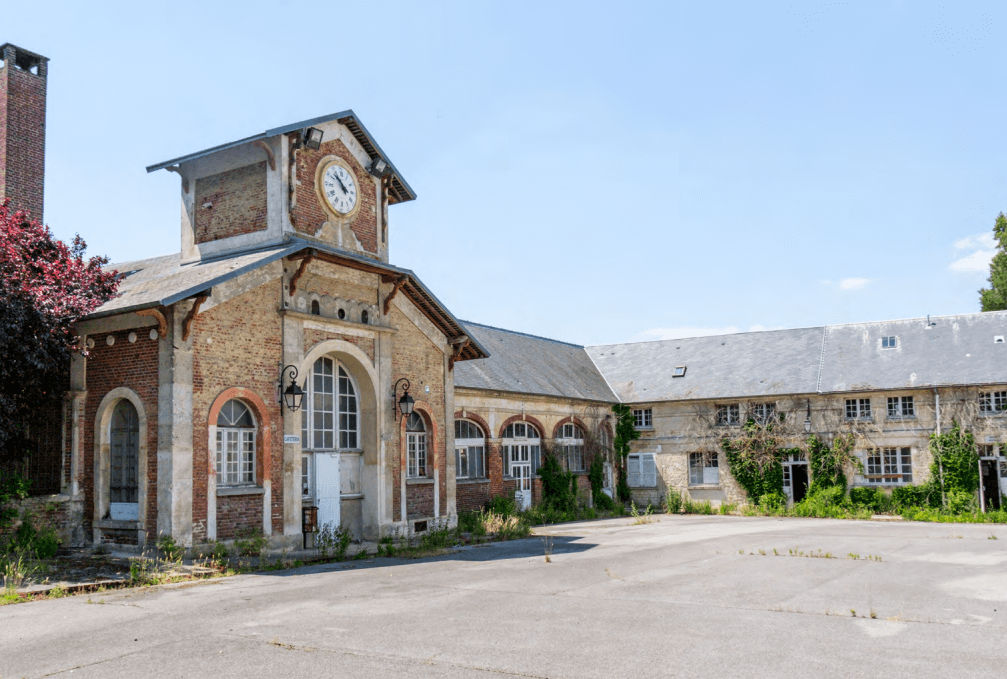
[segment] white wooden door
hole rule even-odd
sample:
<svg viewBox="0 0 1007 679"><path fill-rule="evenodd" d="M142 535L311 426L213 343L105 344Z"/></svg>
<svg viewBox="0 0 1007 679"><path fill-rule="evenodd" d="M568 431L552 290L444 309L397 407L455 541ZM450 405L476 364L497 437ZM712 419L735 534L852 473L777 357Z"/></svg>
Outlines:
<svg viewBox="0 0 1007 679"><path fill-rule="evenodd" d="M329 523L336 529L340 526L340 458L339 453L315 453L314 457L315 487L316 506L318 507L318 523L319 529Z"/></svg>

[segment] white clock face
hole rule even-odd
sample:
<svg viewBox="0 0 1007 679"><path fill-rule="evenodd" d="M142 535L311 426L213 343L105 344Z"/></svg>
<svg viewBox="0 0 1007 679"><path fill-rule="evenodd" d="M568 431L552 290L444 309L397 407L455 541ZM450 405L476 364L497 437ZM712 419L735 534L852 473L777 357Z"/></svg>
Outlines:
<svg viewBox="0 0 1007 679"><path fill-rule="evenodd" d="M332 209L339 214L346 215L354 209L357 201L357 187L352 174L340 164L332 164L326 168L322 176L323 187L322 192Z"/></svg>

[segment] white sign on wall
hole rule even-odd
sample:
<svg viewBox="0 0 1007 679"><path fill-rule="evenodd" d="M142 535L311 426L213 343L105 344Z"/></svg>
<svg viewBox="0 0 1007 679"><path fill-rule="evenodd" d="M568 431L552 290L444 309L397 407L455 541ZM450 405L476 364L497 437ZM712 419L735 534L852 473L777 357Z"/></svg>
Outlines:
<svg viewBox="0 0 1007 679"><path fill-rule="evenodd" d="M284 435L284 441L283 439L284 444L295 444L300 443L300 435Z"/></svg>

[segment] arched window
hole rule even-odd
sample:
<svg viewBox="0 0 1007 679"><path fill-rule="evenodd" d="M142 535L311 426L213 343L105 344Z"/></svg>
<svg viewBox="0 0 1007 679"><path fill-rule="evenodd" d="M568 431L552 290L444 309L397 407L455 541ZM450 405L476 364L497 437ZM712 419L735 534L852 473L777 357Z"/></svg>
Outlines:
<svg viewBox="0 0 1007 679"><path fill-rule="evenodd" d="M486 477L485 451L485 435L481 428L473 422L466 420L455 420L455 429L456 479L480 479Z"/></svg>
<svg viewBox="0 0 1007 679"><path fill-rule="evenodd" d="M314 451L357 450L359 446L359 418L357 392L352 379L342 366L332 358L322 357L315 361L310 377L306 380L307 392L306 401L307 405L302 416L302 449Z"/></svg>
<svg viewBox="0 0 1007 679"><path fill-rule="evenodd" d="M556 446L559 456L564 460L568 470L574 472L584 471L584 434L580 427L572 423L566 423L560 427L556 440Z"/></svg>
<svg viewBox="0 0 1007 679"><path fill-rule="evenodd" d="M110 472L109 485L110 515L113 520L136 520L138 516L138 497L139 435L139 417L136 409L130 401L123 399L116 404L112 414L110 437Z"/></svg>
<svg viewBox="0 0 1007 679"><path fill-rule="evenodd" d="M244 403L232 398L222 406L217 419L216 428L216 464L217 484L221 486L250 485L256 482L256 464L255 460L256 446L256 423L250 410Z"/></svg>
<svg viewBox="0 0 1007 679"><path fill-rule="evenodd" d="M504 476L513 476L511 468L514 464L530 464L530 471L532 475L536 474L540 465L541 453L541 441L539 431L532 425L525 422L515 422L505 428L502 439L502 451L504 471Z"/></svg>
<svg viewBox="0 0 1007 679"><path fill-rule="evenodd" d="M318 300L311 300L310 311L312 315L320 315L320 305Z"/></svg>
<svg viewBox="0 0 1007 679"><path fill-rule="evenodd" d="M424 420L415 410L409 417L406 424L407 452L407 478L422 478L427 476L427 445L426 428Z"/></svg>

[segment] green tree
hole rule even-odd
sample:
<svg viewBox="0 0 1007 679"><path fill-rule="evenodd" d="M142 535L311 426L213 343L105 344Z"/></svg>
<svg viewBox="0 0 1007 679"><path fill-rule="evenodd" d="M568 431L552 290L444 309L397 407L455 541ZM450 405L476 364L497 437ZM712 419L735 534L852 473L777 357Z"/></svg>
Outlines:
<svg viewBox="0 0 1007 679"><path fill-rule="evenodd" d="M979 290L982 311L988 311L1007 310L1007 217L1001 212L996 218L993 230L994 236L997 242L997 251L990 264L989 288L984 288Z"/></svg>

